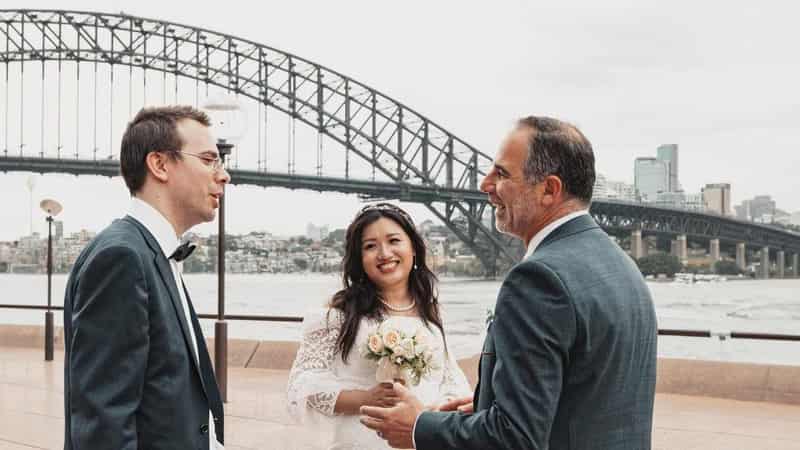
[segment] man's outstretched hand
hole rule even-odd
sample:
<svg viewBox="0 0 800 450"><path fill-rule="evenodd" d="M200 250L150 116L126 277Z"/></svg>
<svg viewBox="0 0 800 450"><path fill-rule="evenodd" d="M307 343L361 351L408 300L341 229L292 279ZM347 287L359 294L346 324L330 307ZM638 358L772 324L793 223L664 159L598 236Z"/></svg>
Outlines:
<svg viewBox="0 0 800 450"><path fill-rule="evenodd" d="M393 386L397 396L397 403L391 407L362 406L360 410L361 416L360 420L363 425L377 432L380 437L386 440L391 447L408 449L413 447L413 430L417 417L425 409L420 401L415 397L400 383L395 382Z"/></svg>

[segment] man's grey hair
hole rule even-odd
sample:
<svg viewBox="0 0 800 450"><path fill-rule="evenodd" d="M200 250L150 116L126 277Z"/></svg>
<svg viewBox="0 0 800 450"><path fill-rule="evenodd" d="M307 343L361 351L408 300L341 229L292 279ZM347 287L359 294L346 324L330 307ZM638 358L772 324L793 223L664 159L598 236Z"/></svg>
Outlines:
<svg viewBox="0 0 800 450"><path fill-rule="evenodd" d="M591 144L581 132L573 125L553 118L531 116L520 119L517 123L517 127L531 129L530 138L528 146L528 153L524 167L524 173L526 180L532 183L537 183L543 180L546 176L554 175L560 178L567 193L572 196L588 204L591 200L595 179L595 161Z"/></svg>

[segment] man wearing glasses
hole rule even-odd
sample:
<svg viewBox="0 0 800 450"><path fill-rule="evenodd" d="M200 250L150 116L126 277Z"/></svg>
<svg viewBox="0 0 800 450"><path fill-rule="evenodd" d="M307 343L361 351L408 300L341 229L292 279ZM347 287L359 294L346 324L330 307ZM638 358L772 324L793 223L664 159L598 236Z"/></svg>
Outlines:
<svg viewBox="0 0 800 450"><path fill-rule="evenodd" d="M121 142L121 173L133 199L127 216L115 221L90 243L76 261L69 278L64 301L65 358L65 449L220 449L223 443L223 407L205 343L192 302L181 276L182 262L194 247L180 242L180 236L196 224L213 220L229 175L222 166L206 114L186 105L142 109L128 125Z"/></svg>

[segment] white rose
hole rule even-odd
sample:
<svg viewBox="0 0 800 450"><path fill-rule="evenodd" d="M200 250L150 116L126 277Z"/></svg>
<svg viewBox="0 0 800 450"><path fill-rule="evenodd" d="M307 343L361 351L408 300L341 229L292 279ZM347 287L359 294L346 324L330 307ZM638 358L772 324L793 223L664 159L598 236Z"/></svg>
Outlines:
<svg viewBox="0 0 800 450"><path fill-rule="evenodd" d="M368 342L368 346L371 351L376 354L380 354L383 351L384 347L383 341L380 335L378 333L370 335Z"/></svg>
<svg viewBox="0 0 800 450"><path fill-rule="evenodd" d="M400 345L401 349L401 353L406 359L410 359L414 358L415 354L414 349L414 341L409 338L401 340Z"/></svg>

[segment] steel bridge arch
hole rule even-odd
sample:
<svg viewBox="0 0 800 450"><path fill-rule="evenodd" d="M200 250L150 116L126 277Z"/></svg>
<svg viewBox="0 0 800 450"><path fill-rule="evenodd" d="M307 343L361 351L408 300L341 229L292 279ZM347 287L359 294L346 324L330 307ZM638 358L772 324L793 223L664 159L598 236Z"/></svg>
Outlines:
<svg viewBox="0 0 800 450"><path fill-rule="evenodd" d="M349 178L349 152L353 153L395 183L412 187L441 188L452 191L477 191L479 178L491 164L491 158L420 113L379 91L336 71L293 54L248 40L198 27L128 15L66 10L0 9L0 35L6 42L0 46L0 64L53 61L90 62L133 67L171 74L226 89L298 120L340 144L346 153L345 178ZM422 202L475 252L489 272L493 272L497 257L512 264L520 254L507 238L482 222L487 202L468 198L435 202L411 195L400 200Z"/></svg>
<svg viewBox="0 0 800 450"><path fill-rule="evenodd" d="M493 272L498 257L511 264L517 260L520 248L482 221L488 202L477 192L478 180L491 163L491 158L418 112L396 100L343 74L295 55L251 41L197 27L127 15L79 11L17 9L0 11L0 64L54 61L94 62L132 67L172 74L229 90L298 120L339 143L347 155L351 152L385 176L390 184L373 179L375 190L370 195L366 180L351 178L346 166L344 180L333 180L340 191L356 192L363 196L376 195L424 204L475 252L489 272ZM710 215L611 201L594 201L590 211L605 229L640 229L654 233L691 235L800 251L800 238L796 235L769 227ZM266 175L251 170L246 177L247 184L324 187L311 177L271 174L281 180L265 180ZM6 157L9 168L38 165L32 161L13 161ZM53 162L40 161L50 170L63 170L64 160Z"/></svg>

